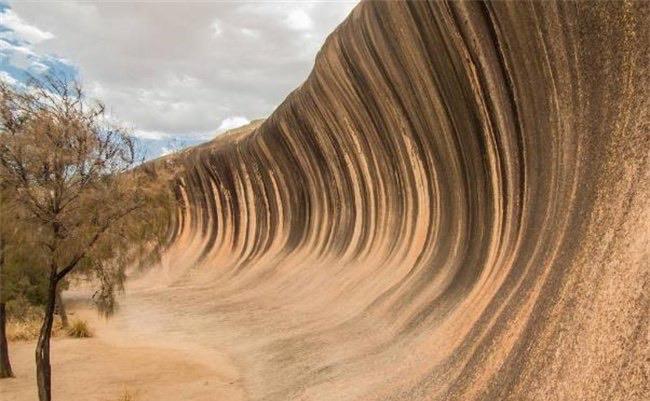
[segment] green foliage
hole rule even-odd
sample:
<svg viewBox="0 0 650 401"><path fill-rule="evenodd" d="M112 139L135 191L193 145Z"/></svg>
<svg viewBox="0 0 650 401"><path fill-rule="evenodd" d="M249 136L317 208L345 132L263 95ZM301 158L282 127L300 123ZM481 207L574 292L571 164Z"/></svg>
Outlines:
<svg viewBox="0 0 650 401"><path fill-rule="evenodd" d="M26 321L41 321L43 313L41 308L29 301L23 296L19 296L6 302L6 310L9 320L25 322Z"/></svg>
<svg viewBox="0 0 650 401"><path fill-rule="evenodd" d="M7 304L9 317L14 316L20 309L11 309L11 305L42 305L46 302L48 283L48 277L43 271L43 263L28 261L23 260L9 260L5 265L1 273L2 291L2 300Z"/></svg>
<svg viewBox="0 0 650 401"><path fill-rule="evenodd" d="M30 227L31 222L23 205L15 199L15 191L3 185L0 189L0 301L7 304L8 318L23 318L23 314L31 307L43 305L47 297L48 279L45 268L46 264L46 250L42 243L42 236L39 231Z"/></svg>

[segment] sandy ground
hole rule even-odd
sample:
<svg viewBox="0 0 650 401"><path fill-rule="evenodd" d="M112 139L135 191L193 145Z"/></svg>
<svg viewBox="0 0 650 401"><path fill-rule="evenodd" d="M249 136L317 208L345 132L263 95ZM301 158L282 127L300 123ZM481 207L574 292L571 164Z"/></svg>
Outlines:
<svg viewBox="0 0 650 401"><path fill-rule="evenodd" d="M60 401L71 400L106 401L117 400L127 391L138 401L192 400L197 401L220 400L235 401L244 399L244 393L238 379L238 370L226 354L214 348L205 349L181 339L179 331L158 331L157 317L151 308L146 309L147 319L140 318L144 311L137 306L137 294L123 299L121 309L115 317L107 321L101 318L83 302L83 294L68 294L72 297L70 309L72 319L80 317L89 321L94 331L94 337L89 339L55 338L52 344L53 398ZM35 342L10 343L10 351L15 378L0 381L0 400L5 401L24 401L37 399L33 355Z"/></svg>

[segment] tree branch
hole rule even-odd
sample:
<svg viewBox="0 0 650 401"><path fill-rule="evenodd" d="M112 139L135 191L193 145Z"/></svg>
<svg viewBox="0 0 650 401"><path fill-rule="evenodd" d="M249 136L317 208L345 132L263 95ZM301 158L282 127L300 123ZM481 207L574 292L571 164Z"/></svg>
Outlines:
<svg viewBox="0 0 650 401"><path fill-rule="evenodd" d="M64 278L69 272L73 270L78 263L82 259L87 255L89 250L94 246L105 232L110 228L112 224L120 220L129 214L143 206L144 205L135 205L114 216L110 219L107 219L107 223L100 228L91 239L89 243L85 246L83 251L78 254L62 269L57 273L55 278L57 282Z"/></svg>

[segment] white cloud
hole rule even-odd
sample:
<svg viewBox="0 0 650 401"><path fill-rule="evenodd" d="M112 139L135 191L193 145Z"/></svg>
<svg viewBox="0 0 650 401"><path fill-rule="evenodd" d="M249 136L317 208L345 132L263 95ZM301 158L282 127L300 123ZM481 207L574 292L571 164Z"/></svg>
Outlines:
<svg viewBox="0 0 650 401"><path fill-rule="evenodd" d="M0 81L4 81L6 83L10 85L15 86L18 84L18 81L6 72L4 71L0 71Z"/></svg>
<svg viewBox="0 0 650 401"><path fill-rule="evenodd" d="M8 32L0 33L0 51L7 53L18 53L27 56L35 56L32 50L25 46L17 45L13 44L8 41L1 38L3 34Z"/></svg>
<svg viewBox="0 0 650 401"><path fill-rule="evenodd" d="M143 139L156 140L160 140L168 138L169 136L167 133L159 131L137 130L136 129L133 133L134 136Z"/></svg>
<svg viewBox="0 0 650 401"><path fill-rule="evenodd" d="M4 12L0 13L0 25L14 32L20 38L34 44L50 39L54 38L54 35L50 32L44 31L35 26L28 24L10 9L5 9Z"/></svg>
<svg viewBox="0 0 650 401"><path fill-rule="evenodd" d="M212 31L214 36L219 36L223 33L223 29L222 29L218 20L214 20L211 25Z"/></svg>
<svg viewBox="0 0 650 401"><path fill-rule="evenodd" d="M32 61L32 62L28 68L33 71L39 74L43 73L49 70L48 66L38 61Z"/></svg>
<svg viewBox="0 0 650 401"><path fill-rule="evenodd" d="M280 2L249 3L227 2L147 2L147 7L140 7L130 2L16 2L11 3L11 11L25 23L53 36L25 49L42 56L52 54L75 67L90 96L97 97L105 103L112 117L134 128L135 135L145 139L212 138L218 130L233 128L233 116L247 116L246 120L267 117L287 95L306 78L313 65L314 58L325 38L345 17L356 3L352 2L306 2L299 5ZM21 68L29 68L33 60L27 54L21 62ZM295 29L309 26L309 30L297 35Z"/></svg>
<svg viewBox="0 0 650 401"><path fill-rule="evenodd" d="M248 37L254 38L258 38L259 36L259 32L255 30L247 28L243 28L239 30L242 34Z"/></svg>
<svg viewBox="0 0 650 401"><path fill-rule="evenodd" d="M27 46L15 45L5 40L0 39L0 55L5 56L9 64L17 68L28 69L34 61L38 59L37 55L30 50Z"/></svg>
<svg viewBox="0 0 650 401"><path fill-rule="evenodd" d="M308 30L312 28L314 24L311 18L305 11L300 9L296 9L291 11L288 15L285 21L289 28L295 30Z"/></svg>
<svg viewBox="0 0 650 401"><path fill-rule="evenodd" d="M246 117L238 116L226 117L228 118L223 119L217 130L220 133L249 124L251 122Z"/></svg>

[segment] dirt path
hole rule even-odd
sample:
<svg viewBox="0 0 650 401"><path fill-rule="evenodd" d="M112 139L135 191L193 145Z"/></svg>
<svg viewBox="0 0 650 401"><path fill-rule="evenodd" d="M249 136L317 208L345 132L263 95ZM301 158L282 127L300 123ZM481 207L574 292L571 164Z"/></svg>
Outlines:
<svg viewBox="0 0 650 401"><path fill-rule="evenodd" d="M89 321L95 333L95 337L88 339L57 338L52 342L53 398L58 401L76 400L101 401L117 400L127 391L138 401L174 401L181 400L204 401L236 401L245 399L237 368L225 352L213 346L204 346L191 339L196 332L192 327L174 327L174 314L154 300L166 300L166 295L149 292L140 293L135 292L122 299L120 309L114 317L107 321L98 317L95 311L87 305L87 293L69 293L71 318L80 317ZM0 398L4 401L24 401L37 399L33 358L34 342L10 343L10 350L16 378L0 381Z"/></svg>

